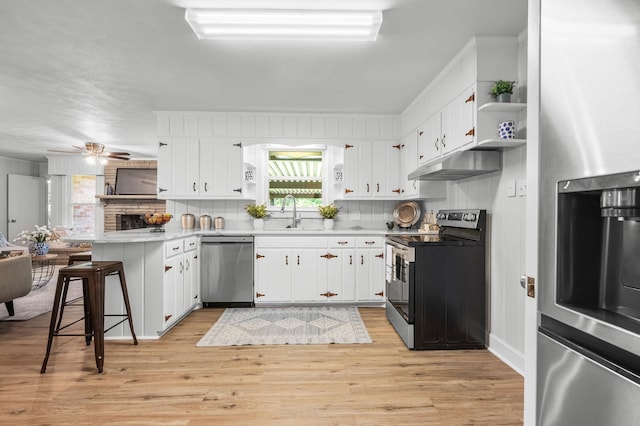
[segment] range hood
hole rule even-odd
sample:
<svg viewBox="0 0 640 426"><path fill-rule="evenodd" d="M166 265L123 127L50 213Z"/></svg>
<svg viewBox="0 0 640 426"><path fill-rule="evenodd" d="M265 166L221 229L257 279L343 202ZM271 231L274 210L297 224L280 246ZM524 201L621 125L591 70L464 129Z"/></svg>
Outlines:
<svg viewBox="0 0 640 426"><path fill-rule="evenodd" d="M431 161L419 167L408 175L408 180L456 181L465 178L489 173L501 170L501 152L497 151L463 151L451 154L440 160L436 161Z"/></svg>

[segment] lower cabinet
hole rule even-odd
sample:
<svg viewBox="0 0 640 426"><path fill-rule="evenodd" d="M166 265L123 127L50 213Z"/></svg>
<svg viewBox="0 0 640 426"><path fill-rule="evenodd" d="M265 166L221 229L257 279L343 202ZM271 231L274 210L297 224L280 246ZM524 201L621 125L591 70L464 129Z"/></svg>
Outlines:
<svg viewBox="0 0 640 426"><path fill-rule="evenodd" d="M384 261L383 238L378 236L370 237L318 237L299 236L295 237L256 237L255 242L256 259L255 264L255 304L282 303L380 302L384 301Z"/></svg>
<svg viewBox="0 0 640 426"><path fill-rule="evenodd" d="M199 301L199 264L198 260L199 248L197 236L175 240L165 243L163 286L163 324L165 329L179 319Z"/></svg>

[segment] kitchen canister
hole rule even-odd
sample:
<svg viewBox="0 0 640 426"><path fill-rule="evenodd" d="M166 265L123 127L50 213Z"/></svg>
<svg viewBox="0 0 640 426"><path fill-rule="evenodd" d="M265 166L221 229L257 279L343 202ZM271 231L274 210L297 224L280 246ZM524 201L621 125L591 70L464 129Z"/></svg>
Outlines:
<svg viewBox="0 0 640 426"><path fill-rule="evenodd" d="M210 229L211 227L212 221L211 216L204 214L206 215L201 215L199 219L200 229Z"/></svg>
<svg viewBox="0 0 640 426"><path fill-rule="evenodd" d="M214 229L218 230L223 229L224 229L225 222L223 217L215 217L214 220Z"/></svg>
<svg viewBox="0 0 640 426"><path fill-rule="evenodd" d="M515 127L515 123L513 120L504 121L498 124L498 138L503 140L508 139L515 139L515 134L516 130Z"/></svg>
<svg viewBox="0 0 640 426"><path fill-rule="evenodd" d="M195 224L195 218L194 214L186 213L181 215L181 221L182 229L190 229L194 228Z"/></svg>

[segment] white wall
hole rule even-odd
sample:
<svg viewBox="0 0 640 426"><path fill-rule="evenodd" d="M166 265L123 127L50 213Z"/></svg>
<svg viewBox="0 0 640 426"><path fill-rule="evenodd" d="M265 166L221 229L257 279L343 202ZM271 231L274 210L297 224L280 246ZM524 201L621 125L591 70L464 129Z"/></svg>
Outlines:
<svg viewBox="0 0 640 426"><path fill-rule="evenodd" d="M41 176L41 163L5 157L0 157L0 230L4 235L8 234L8 227L7 220L8 208L7 204L8 200L8 179L7 175L11 174L29 176Z"/></svg>

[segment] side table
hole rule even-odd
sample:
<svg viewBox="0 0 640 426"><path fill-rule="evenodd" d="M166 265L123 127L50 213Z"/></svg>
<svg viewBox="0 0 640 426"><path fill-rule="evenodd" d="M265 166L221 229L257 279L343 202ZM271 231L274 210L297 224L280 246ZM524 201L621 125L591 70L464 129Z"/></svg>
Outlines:
<svg viewBox="0 0 640 426"><path fill-rule="evenodd" d="M55 271L56 261L58 254L47 254L43 256L35 256L31 258L32 264L32 282L33 280L32 288L37 289L46 285L51 279Z"/></svg>

